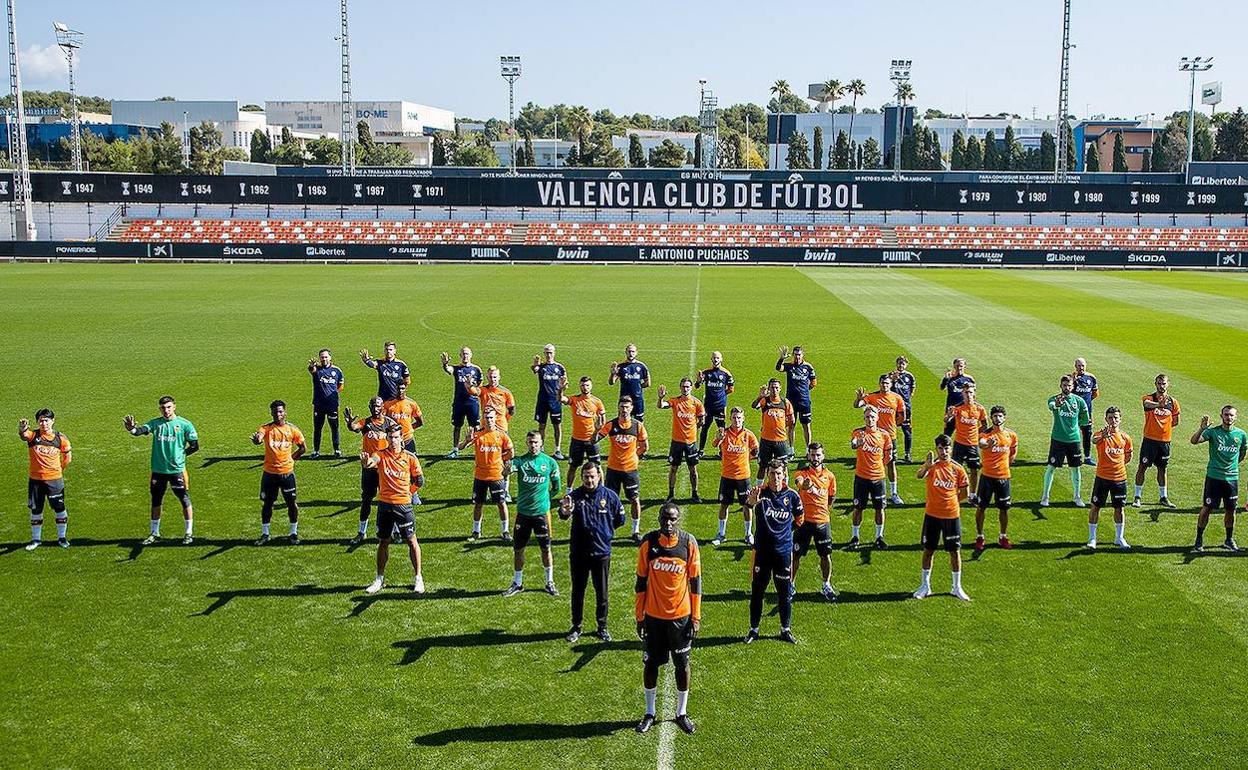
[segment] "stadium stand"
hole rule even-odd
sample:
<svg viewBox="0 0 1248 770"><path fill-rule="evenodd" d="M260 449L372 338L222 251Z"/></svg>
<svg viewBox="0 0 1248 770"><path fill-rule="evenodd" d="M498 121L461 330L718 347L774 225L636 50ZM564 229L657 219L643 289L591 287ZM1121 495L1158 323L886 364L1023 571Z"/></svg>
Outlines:
<svg viewBox="0 0 1248 770"><path fill-rule="evenodd" d="M1248 228L1055 226L909 225L894 227L874 225L837 225L605 222L495 222L302 220L142 219L121 222L109 239L128 242L235 243L396 243L435 244L622 245L789 246L829 248L897 246L910 249L969 249L1008 250L1063 249L1116 250L1160 249L1197 251L1248 249Z"/></svg>

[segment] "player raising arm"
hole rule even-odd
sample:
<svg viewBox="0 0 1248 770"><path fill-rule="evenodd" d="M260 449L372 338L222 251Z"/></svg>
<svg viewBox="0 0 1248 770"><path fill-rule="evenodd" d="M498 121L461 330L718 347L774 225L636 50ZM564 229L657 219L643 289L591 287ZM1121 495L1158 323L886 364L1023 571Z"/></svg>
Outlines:
<svg viewBox="0 0 1248 770"><path fill-rule="evenodd" d="M333 364L331 350L323 347L319 352L317 358L309 359L307 369L312 378L313 390L314 435L312 459L319 457L323 426L327 420L330 426L333 449L336 457L341 457L339 418L340 395L345 388L345 377L342 371Z"/></svg>
<svg viewBox="0 0 1248 770"><path fill-rule="evenodd" d="M1243 462L1248 451L1248 434L1236 426L1237 408L1228 404L1221 409L1221 424L1211 427L1209 415L1203 415L1200 424L1189 440L1192 445L1208 442L1208 460L1203 495L1203 504L1198 515L1194 552L1204 551L1203 536L1211 511L1220 506L1224 508L1224 523L1226 534L1224 545L1228 550L1239 551L1233 537L1238 491L1239 465Z"/></svg>
<svg viewBox="0 0 1248 770"><path fill-rule="evenodd" d="M995 501L999 516L999 546L1007 551L1013 547L1008 537L1008 514L1011 502L1011 466L1018 453L1018 437L1015 432L1005 427L1006 409L1000 405L994 405L990 411L991 427L980 435L979 446L982 457L982 469L975 495L976 513L976 536L974 548L977 553L984 549L984 521L987 507Z"/></svg>
<svg viewBox="0 0 1248 770"><path fill-rule="evenodd" d="M779 349L780 355L775 367L776 371L783 371L786 376L785 396L802 427L804 436L805 446L809 446L812 439L812 425L813 417L811 392L817 385L816 373L813 366L805 360L803 347L799 345L792 348L792 361L786 361L790 349L784 346ZM788 445L795 448L795 425L790 423L787 434ZM759 465L765 465L768 461L762 460Z"/></svg>
<svg viewBox="0 0 1248 770"><path fill-rule="evenodd" d="M171 489L182 505L185 524L183 544L190 545L193 541L193 514L185 458L199 450L198 434L192 423L176 414L176 403L171 395L159 398L158 405L161 415L139 426L132 415L126 415L123 421L125 429L133 436L152 435L150 491L151 495L150 535L141 544L150 545L159 540L163 498L167 488Z"/></svg>
<svg viewBox="0 0 1248 770"><path fill-rule="evenodd" d="M863 409L864 427L856 429L851 434L850 447L856 451L855 475L853 485L851 537L848 543L849 548L857 548L859 544L859 531L862 519L862 512L868 503L874 506L876 531L875 547L881 549L888 548L884 539L885 509L887 500L885 490L885 460L893 451L892 436L878 428L878 411L869 406Z"/></svg>
<svg viewBox="0 0 1248 770"><path fill-rule="evenodd" d="M675 483L678 467L682 462L687 465L691 488L691 502L699 503L697 466L700 454L695 445L698 430L707 417L702 402L692 395L693 381L686 377L680 381L680 396L668 398L666 387L661 384L658 389L658 405L660 409L670 409L672 413L672 430L668 458L669 469L667 502L675 502Z"/></svg>
<svg viewBox="0 0 1248 770"><path fill-rule="evenodd" d="M968 469L971 489L977 489L978 473L981 464L979 448L980 433L988 429L988 416L984 408L975 400L976 390L974 383L963 383L962 391L963 395L961 404L948 408L945 417L946 423L953 422L954 428L952 435L953 441L951 459ZM968 502L975 503L975 496L973 492Z"/></svg>
<svg viewBox="0 0 1248 770"><path fill-rule="evenodd" d="M951 407L956 407L962 403L963 395L963 386L968 383L975 384L974 378L966 372L966 360L962 358L955 358L952 363L951 368L943 375L939 388L946 391L946 414ZM955 425L947 421L944 428L944 434L952 436Z"/></svg>
<svg viewBox="0 0 1248 770"><path fill-rule="evenodd" d="M538 390L535 408L535 420L538 424L540 434L545 442L547 421L553 426L554 436L554 446L553 459L560 461L566 459L561 451L562 441L562 390L566 380L566 368L555 360L556 350L554 344L545 344L542 356L534 356L531 368L538 380Z"/></svg>
<svg viewBox="0 0 1248 770"><path fill-rule="evenodd" d="M1131 437L1119 430L1121 411L1117 406L1111 406L1105 411L1106 426L1091 437L1092 442L1096 447L1098 458L1089 514L1089 533L1088 548L1095 550L1100 509L1107 504L1112 505L1115 525L1115 546L1124 550L1131 548L1124 538L1125 522L1123 512L1126 500L1127 466L1132 458L1133 446Z"/></svg>
<svg viewBox="0 0 1248 770"><path fill-rule="evenodd" d="M297 491L295 472L295 463L306 451L306 440L299 428L286 421L286 404L279 399L270 403L271 421L259 427L251 437L252 444L264 446L264 456L262 476L260 487L261 513L261 536L255 545L264 545L270 541L270 526L274 505L280 492L286 504L290 526L288 540L291 545L299 545Z"/></svg>
<svg viewBox="0 0 1248 770"><path fill-rule="evenodd" d="M761 412L761 421L758 478L761 482L767 467L774 458L787 463L792 453L791 438L795 423L794 405L790 400L780 398L780 383L778 379L772 378L767 386L760 388L758 397L751 403L751 407Z"/></svg>
<svg viewBox="0 0 1248 770"><path fill-rule="evenodd" d="M744 427L744 410L739 406L731 408L730 423L726 429L719 429L713 445L719 450L721 461L721 475L718 494L719 508L718 533L711 543L716 546L722 544L726 537L728 509L735 499L742 506L746 545L753 545L752 525L750 508L746 503L750 485L750 462L758 456L759 442L753 433Z"/></svg>
<svg viewBox="0 0 1248 770"><path fill-rule="evenodd" d="M29 458L28 503L32 537L25 550L33 551L41 545L42 539L43 508L46 503L53 511L56 525L58 544L61 548L68 548L70 543L67 537L67 520L68 514L65 503L63 470L72 461L72 449L67 437L54 429L55 415L51 409L44 408L37 411L35 415L36 430L32 430L29 421L24 418L19 420L18 435L27 444Z"/></svg>
<svg viewBox="0 0 1248 770"><path fill-rule="evenodd" d="M355 419L349 406L344 411L348 429L353 432L362 434L362 451L368 455L378 454L388 446L390 427L397 424L383 414L383 399L379 396L375 396L369 400L369 417ZM379 478L376 466L363 465L361 469L361 503L357 533L347 544L351 546L360 545L365 539L371 510L371 506L379 488Z"/></svg>
<svg viewBox="0 0 1248 770"><path fill-rule="evenodd" d="M1167 492L1167 470L1170 457L1172 430L1180 424L1180 404L1169 393L1169 377L1163 373L1155 377L1155 391L1142 397L1145 420L1143 436L1136 473L1133 506L1139 509L1148 466L1155 466L1159 490L1159 505L1171 509L1177 507L1171 501Z"/></svg>
<svg viewBox="0 0 1248 770"><path fill-rule="evenodd" d="M570 397L565 395L567 384L566 377L560 384L560 401L568 405L572 414L572 433L570 444L568 478L570 482L576 478L578 469L587 459L597 461L599 456L596 440L597 433L605 422L605 404L591 393L593 384L591 377L583 376L579 382L579 393Z"/></svg>
<svg viewBox="0 0 1248 770"><path fill-rule="evenodd" d="M399 383L410 384L410 372L405 362L396 358L396 344L392 341L385 341L384 346L384 357L380 360L372 358L367 349L360 350L361 361L367 366L376 370L378 377L378 394L385 402L394 399L398 396L398 387Z"/></svg>
<svg viewBox="0 0 1248 770"><path fill-rule="evenodd" d="M859 409L869 405L877 409L879 429L889 433L893 440L893 450L886 460L887 477L891 484L890 504L901 505L905 502L899 496L896 467L897 447L897 425L908 420L907 406L903 398L892 390L893 382L891 375L885 374L879 377L879 390L868 394L864 388L858 388L852 408Z"/></svg>
<svg viewBox="0 0 1248 770"><path fill-rule="evenodd" d="M926 460L917 473L917 477L926 481L925 508L921 540L923 551L921 562L921 584L912 596L917 599L924 599L931 595L930 577L935 550L942 540L950 556L952 585L950 593L959 600L970 602L970 598L962 588L960 551L961 537L960 501L965 498L969 485L969 479L965 470L952 459L952 443L950 437L941 434L935 438L936 455L929 451Z"/></svg>
<svg viewBox="0 0 1248 770"><path fill-rule="evenodd" d="M393 422L389 424L385 447L377 453L360 452L361 468L376 471L380 481L377 524L378 545L375 580L364 590L368 594L378 593L383 586L390 542L395 536L408 544L410 560L414 570L413 592L420 595L425 592L420 547L416 537L412 506L414 497L424 482L423 473L416 455L402 448L402 431L400 426Z"/></svg>
<svg viewBox="0 0 1248 770"><path fill-rule="evenodd" d="M462 428L466 422L471 430L479 428L481 415L480 401L476 393L484 378L481 368L472 363L472 350L465 346L460 349L460 363L452 366L450 355L445 352L441 353L441 364L444 371L454 379L454 388L452 414L453 437L452 448L446 457L453 458L458 456Z"/></svg>

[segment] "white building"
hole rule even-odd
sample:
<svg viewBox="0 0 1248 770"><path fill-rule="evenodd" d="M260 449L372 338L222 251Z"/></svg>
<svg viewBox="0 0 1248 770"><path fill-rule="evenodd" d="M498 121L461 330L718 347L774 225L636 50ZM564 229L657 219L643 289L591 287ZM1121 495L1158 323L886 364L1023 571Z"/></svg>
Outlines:
<svg viewBox="0 0 1248 770"><path fill-rule="evenodd" d="M455 131L455 117L452 111L406 101L357 101L353 103L356 122L363 120L367 123L374 139L379 143L397 144L413 154L413 165L428 166L432 164L432 134L438 130ZM317 135L338 135L341 123L341 106L339 101L265 101L265 114L270 125L290 128L294 131L311 132Z"/></svg>
<svg viewBox="0 0 1248 770"><path fill-rule="evenodd" d="M180 134L206 121L212 123L222 134L224 147L234 147L249 150L252 133L258 128L267 135L273 145L280 144L282 127L268 123L264 112L242 110L237 100L208 101L150 100L137 101L116 100L112 103L112 121L119 124L159 126L164 122L172 123ZM291 131L297 140L309 140L322 136L320 132Z"/></svg>
<svg viewBox="0 0 1248 770"><path fill-rule="evenodd" d="M534 167L566 167L569 153L575 145L574 141L559 139L533 138ZM510 166L511 160L511 141L492 141L492 146L501 166ZM524 143L522 139L517 141L517 149L522 151ZM556 154L558 161L556 165Z"/></svg>
<svg viewBox="0 0 1248 770"><path fill-rule="evenodd" d="M650 152L667 140L674 142L682 146L688 154L694 154L697 132L684 132L657 130L637 129L626 129L625 136L612 136L612 144L614 148L620 150L627 160L632 136L637 136L648 161ZM692 165L687 163L686 167Z"/></svg>

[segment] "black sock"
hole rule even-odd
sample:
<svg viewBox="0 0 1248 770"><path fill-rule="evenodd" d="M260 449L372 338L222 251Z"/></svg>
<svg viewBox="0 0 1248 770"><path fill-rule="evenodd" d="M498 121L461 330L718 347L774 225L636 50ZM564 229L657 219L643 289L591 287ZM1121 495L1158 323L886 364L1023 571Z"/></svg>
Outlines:
<svg viewBox="0 0 1248 770"><path fill-rule="evenodd" d="M1226 527L1226 540L1230 542L1233 538L1233 525Z"/></svg>
<svg viewBox="0 0 1248 770"><path fill-rule="evenodd" d="M1204 527L1198 525L1196 532L1196 542L1202 542L1203 540Z"/></svg>

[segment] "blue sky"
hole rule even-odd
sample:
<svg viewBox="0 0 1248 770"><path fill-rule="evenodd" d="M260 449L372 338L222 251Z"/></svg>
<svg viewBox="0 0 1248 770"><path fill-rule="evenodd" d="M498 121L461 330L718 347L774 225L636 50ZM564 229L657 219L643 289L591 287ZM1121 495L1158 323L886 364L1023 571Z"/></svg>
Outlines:
<svg viewBox="0 0 1248 770"><path fill-rule="evenodd" d="M521 54L526 72L517 85L517 102L573 103L663 115L695 112L699 78L706 78L724 105L742 101L765 103L771 83L783 78L804 95L807 82L863 78L869 90L862 104L877 107L887 100L889 59L912 58L917 105L975 114L1004 111L1044 117L1056 111L1061 0L935 2L896 0L890 3L792 0L788 3L658 2L507 3L494 0L452 3L351 0L353 85L356 99L407 99L476 117L507 116L506 86L498 74L498 54ZM191 3L147 0L18 0L19 40L27 89L65 89L64 63L54 45L52 22L57 19L88 34L79 69L79 93L137 99L170 95L185 99L338 99L337 0ZM1198 4L1175 0L1074 0L1071 109L1075 114L1132 117L1187 108L1188 79L1176 69L1181 55L1215 56L1215 69L1197 80L1224 80L1223 111L1248 102L1248 46L1243 45L1248 3L1215 0Z"/></svg>

